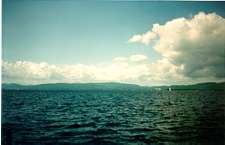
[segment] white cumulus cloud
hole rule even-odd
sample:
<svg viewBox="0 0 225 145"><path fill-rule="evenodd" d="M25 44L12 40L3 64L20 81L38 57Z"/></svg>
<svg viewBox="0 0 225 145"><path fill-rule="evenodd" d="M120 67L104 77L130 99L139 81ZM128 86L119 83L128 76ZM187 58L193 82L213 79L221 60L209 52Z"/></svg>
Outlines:
<svg viewBox="0 0 225 145"><path fill-rule="evenodd" d="M83 64L65 65L54 65L43 62L39 63L24 61L9 62L5 61L2 62L2 73L3 77L2 78L4 83L14 83L31 84L50 83L65 82L69 83L90 82L104 82L111 81L120 82L137 83L142 84L140 77L149 73L149 68L148 64L141 60L148 58L143 55L136 55L140 57L138 61L138 58L136 58L139 63L133 63L129 58L133 56L125 57L118 57L112 60L111 64L105 64L87 65Z"/></svg>
<svg viewBox="0 0 225 145"><path fill-rule="evenodd" d="M147 45L147 43L148 45L150 41L156 38L157 35L155 35L157 34L151 31L150 31L148 32L147 32L143 34L134 35L134 36L129 39L129 42L141 42Z"/></svg>
<svg viewBox="0 0 225 145"><path fill-rule="evenodd" d="M168 61L169 65L174 65L177 69L175 73L179 73L185 77L188 77L194 79L205 78L205 79L209 78L222 79L225 77L225 51L225 19L215 13L211 13L207 14L202 11L191 18L179 18L169 21L162 25L158 24L154 24L151 30L150 30L144 34L138 35L140 34L135 35L130 38L129 42L139 42L145 44L155 41L153 48L162 55L162 59ZM170 68L173 69L173 67Z"/></svg>
<svg viewBox="0 0 225 145"><path fill-rule="evenodd" d="M130 61L134 62L138 62L145 61L148 59L147 56L140 54L135 54L137 55L132 55L129 57Z"/></svg>

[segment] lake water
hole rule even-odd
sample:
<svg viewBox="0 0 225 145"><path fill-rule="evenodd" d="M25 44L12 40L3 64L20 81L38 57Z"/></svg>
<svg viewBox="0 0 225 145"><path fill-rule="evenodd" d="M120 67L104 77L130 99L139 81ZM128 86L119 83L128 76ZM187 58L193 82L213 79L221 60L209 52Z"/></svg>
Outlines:
<svg viewBox="0 0 225 145"><path fill-rule="evenodd" d="M224 92L216 91L140 91L133 92L129 91L2 91L2 144L25 145L75 144L94 145L122 144L123 145L161 144L196 145L220 145L224 144L224 129L225 115L224 111L225 105Z"/></svg>

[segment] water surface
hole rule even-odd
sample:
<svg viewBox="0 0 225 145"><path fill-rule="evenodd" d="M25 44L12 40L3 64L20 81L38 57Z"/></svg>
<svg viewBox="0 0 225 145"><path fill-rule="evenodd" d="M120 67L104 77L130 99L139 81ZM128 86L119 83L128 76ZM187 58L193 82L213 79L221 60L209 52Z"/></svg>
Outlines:
<svg viewBox="0 0 225 145"><path fill-rule="evenodd" d="M216 91L174 91L170 92L166 91L137 91L133 92L129 91L2 91L2 144L24 145L67 144L76 144L99 145L116 144L127 145L162 144L203 145L208 144L217 145L224 144L224 109L225 105L224 96L224 92Z"/></svg>

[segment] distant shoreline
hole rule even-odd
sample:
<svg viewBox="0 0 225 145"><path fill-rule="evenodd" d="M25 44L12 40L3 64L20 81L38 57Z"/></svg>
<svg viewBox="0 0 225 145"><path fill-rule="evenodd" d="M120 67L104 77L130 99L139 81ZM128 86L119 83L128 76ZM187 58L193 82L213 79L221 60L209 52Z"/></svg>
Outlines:
<svg viewBox="0 0 225 145"><path fill-rule="evenodd" d="M107 83L61 83L49 84L29 85L23 85L14 83L10 84L2 84L2 90L33 90L33 91L37 90L44 91L44 90L55 91L96 91L94 90L101 91L110 91L114 90L121 91L141 91L158 90L158 91L171 89L172 91L175 90L225 90L225 82L218 83L214 82L202 83L190 85L181 85L161 86L142 86L134 84L119 83L113 82L109 82Z"/></svg>

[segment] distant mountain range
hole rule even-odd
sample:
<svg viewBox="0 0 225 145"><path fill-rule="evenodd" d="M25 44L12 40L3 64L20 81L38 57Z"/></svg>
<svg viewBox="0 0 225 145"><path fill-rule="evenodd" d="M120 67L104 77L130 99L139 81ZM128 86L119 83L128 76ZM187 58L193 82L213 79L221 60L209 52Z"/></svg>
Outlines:
<svg viewBox="0 0 225 145"><path fill-rule="evenodd" d="M182 85L162 86L153 86L153 87L134 85L136 84L132 84L118 83L111 82L107 83L62 83L48 84L30 85L10 84L2 84L2 89L5 90L125 90L129 91L144 90L169 90L170 87L171 89L172 90L225 90L225 82L219 83L210 82L208 83L202 83L191 85Z"/></svg>
<svg viewBox="0 0 225 145"><path fill-rule="evenodd" d="M30 85L11 84L2 84L2 89L7 90L137 90L144 89L147 87L142 87L138 85L121 83L114 83L109 82L111 83L70 83L62 83L48 84Z"/></svg>
<svg viewBox="0 0 225 145"><path fill-rule="evenodd" d="M166 86L152 87L155 88L159 88L163 90L171 88L171 90L225 90L225 82L218 83L212 82L208 82L206 83L201 83L190 85L176 85Z"/></svg>

